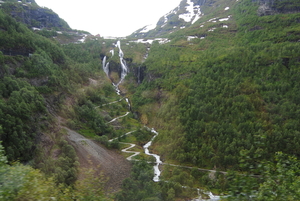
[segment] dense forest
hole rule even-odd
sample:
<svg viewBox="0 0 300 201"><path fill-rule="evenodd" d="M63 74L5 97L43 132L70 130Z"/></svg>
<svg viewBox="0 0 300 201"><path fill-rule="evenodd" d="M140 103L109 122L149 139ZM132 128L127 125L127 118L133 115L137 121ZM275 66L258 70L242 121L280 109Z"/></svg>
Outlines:
<svg viewBox="0 0 300 201"><path fill-rule="evenodd" d="M231 13L234 17L228 23L228 30L215 23L205 23L202 29L184 30L170 35L171 42L165 45L153 44L148 58L144 64L147 69L148 77L133 93L134 107L141 112L146 120L156 127L160 127L160 134L156 140L157 150L164 156L166 161L176 161L181 164L220 170L232 170L260 175L265 174L266 161L273 162L280 161L278 154L287 161L289 157L299 157L299 86L298 82L299 78L299 13L279 14L267 16L258 16L256 12L257 8L251 1L243 1L231 8ZM193 34L200 36L205 35L205 39L196 38L189 44L184 36ZM257 190L259 181L254 181L246 187L255 196L253 190ZM299 194L291 191L291 198L282 199L299 199ZM269 175L278 171L275 164ZM219 184L211 184L211 188L220 188ZM206 31L212 27L220 27L211 32ZM259 200L267 200L263 195Z"/></svg>
<svg viewBox="0 0 300 201"><path fill-rule="evenodd" d="M225 0L203 3L204 16L190 27L165 35L169 40L168 44L155 41L151 44L136 43L134 38L121 39L122 47L129 70L129 74L120 86L121 96L116 95L113 84L120 80L120 59L112 54L111 50L118 51L116 41L89 35L84 42L78 42L79 38L88 32L70 29L66 22L58 18L50 26L43 29L33 29L33 25L43 25L37 21L28 22L17 17L19 13L27 13L20 2L11 0L2 2L0 13L0 200L185 200L197 197L209 198L207 191L224 196L223 200L300 200L299 160L300 108L300 46L300 15L297 11L298 2L289 0L275 1L271 8L275 10L271 15L259 15L258 10L261 2L246 0L237 1ZM95 168L91 168L79 159L78 148L67 138L68 132L64 127L75 131L99 144L127 158L128 154L121 151L130 143L136 144L134 151L142 152L131 163L131 175L124 180L117 192L111 193L104 187L108 179ZM153 127L159 132L150 150L160 155L162 159L160 182L153 182L153 158L143 153L143 147L154 135L144 126ZM104 56L110 64L110 71L107 77L102 68ZM228 21L211 21L216 16L220 18L228 17ZM40 9L34 1L30 1L31 9ZM52 10L44 8L49 15L55 16ZM121 115L125 116L110 124L110 122ZM228 10L219 9L230 5ZM12 10L16 12L16 16L11 15ZM194 39L188 40L189 35Z"/></svg>

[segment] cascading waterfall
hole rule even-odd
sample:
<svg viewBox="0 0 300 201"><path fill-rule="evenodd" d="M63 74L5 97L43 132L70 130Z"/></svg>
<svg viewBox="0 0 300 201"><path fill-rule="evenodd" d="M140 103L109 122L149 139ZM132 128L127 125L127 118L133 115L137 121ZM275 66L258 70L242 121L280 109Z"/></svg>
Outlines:
<svg viewBox="0 0 300 201"><path fill-rule="evenodd" d="M114 50L112 50L114 49L110 50L110 52L112 55L113 58L114 54Z"/></svg>
<svg viewBox="0 0 300 201"><path fill-rule="evenodd" d="M113 85L117 87L122 83L122 82L126 76L128 72L128 70L126 62L124 59L124 54L121 48L121 44L120 41L117 41L116 47L118 47L119 51L120 62L121 66L121 74L120 81L116 84ZM108 76L109 72L109 62L106 63L107 58L105 55L102 62L102 65L103 69L107 76ZM112 56L114 55L114 51L112 50L111 49Z"/></svg>
<svg viewBox="0 0 300 201"><path fill-rule="evenodd" d="M120 39L115 46L119 49L119 53L121 68L121 75L120 80L117 84L113 83L112 83L115 88L118 95L120 95L120 91L118 87L122 82L126 76L128 72L128 70L126 62L123 57L124 57L124 54L121 48L121 46ZM106 55L103 59L102 64L103 69L107 76L109 77L109 62L106 63L107 58ZM112 56L114 55L114 50L111 50Z"/></svg>
<svg viewBox="0 0 300 201"><path fill-rule="evenodd" d="M159 155L150 153L148 148L151 146L152 142L158 134L157 130L156 132L152 127L151 132L155 134L149 142L143 146L144 150L145 150L145 154L152 156L156 159L155 166L153 167L154 169L154 176L153 181L158 182L160 181L159 176L160 178L161 171L159 170L159 166L162 162Z"/></svg>
<svg viewBox="0 0 300 201"><path fill-rule="evenodd" d="M148 128L154 135L150 141L146 144L145 144L143 148L144 148L145 154L152 156L156 159L155 164L153 167L154 169L154 174L153 181L158 182L160 181L160 177L161 171L160 172L159 167L162 163L162 162L159 155L150 153L149 148L151 145L153 141L157 136L158 132L153 129ZM115 88L118 95L120 95L120 91L118 87L124 79L126 76L128 72L128 67L127 69L126 61L123 59L124 55L123 51L122 51L120 42L119 40L115 46L119 49L119 53L121 68L122 68L120 81L116 84L112 83ZM204 200L209 201L216 201L220 200L220 197L214 195L210 192L203 192L201 189L197 189L197 190L199 194L199 198L197 199L193 199L196 201L200 201ZM109 63L110 62L106 63L107 57L106 59L106 55L103 59L103 69L104 71L107 75L108 77L109 71ZM139 152L127 151L128 149L132 148L134 144L131 144L131 147L126 148L125 147L124 152L130 153L134 153L135 154L131 156L130 155L129 160L133 160L132 158L137 155L138 155ZM211 198L209 199L202 199L200 194L200 190L205 194L209 196ZM127 116L129 113L128 111L126 114L121 116L114 119L107 123L110 123L120 118ZM141 67L139 67L138 72L138 83L140 83L141 82L140 77L141 72L140 74ZM124 98L128 104L129 108L131 108L130 102L129 102L128 98ZM136 131L132 131L125 134L126 135L130 134ZM114 51L113 50L109 51L114 55ZM188 187L182 186L183 188L187 188ZM148 55L148 53L145 58L146 59ZM110 141L111 141L115 139L111 139Z"/></svg>
<svg viewBox="0 0 300 201"><path fill-rule="evenodd" d="M110 62L106 63L106 58L107 60L106 56L104 56L102 64L103 69L107 76L110 76L108 75L109 73L109 63Z"/></svg>
<svg viewBox="0 0 300 201"><path fill-rule="evenodd" d="M128 105L129 109L130 111L131 109L131 105L128 98L125 98L126 101Z"/></svg>
<svg viewBox="0 0 300 201"><path fill-rule="evenodd" d="M119 53L121 68L122 66L121 73L121 78L118 84L117 83L117 87L124 79L128 72L128 67L127 69L126 61L123 59L124 55L123 50L122 52L120 41L118 41L116 45L119 49Z"/></svg>

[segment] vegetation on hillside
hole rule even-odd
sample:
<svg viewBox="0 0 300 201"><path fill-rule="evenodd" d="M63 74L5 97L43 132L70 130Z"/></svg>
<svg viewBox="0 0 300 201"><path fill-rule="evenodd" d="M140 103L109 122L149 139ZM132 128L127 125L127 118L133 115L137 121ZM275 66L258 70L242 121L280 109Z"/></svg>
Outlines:
<svg viewBox="0 0 300 201"><path fill-rule="evenodd" d="M189 28L175 32L170 35L171 42L166 44L153 43L146 61L142 64L148 46L127 41L122 46L126 60L133 71L124 82L123 89L130 95L133 113L113 125L106 123L128 109L127 103L122 100L116 104L106 105L117 99L114 90L106 76L101 69L101 60L105 55L111 64L111 79L118 79L117 57L108 52L115 47L114 41L91 37L83 43L72 43L61 45L52 37L57 35L56 29L34 32L0 9L0 139L4 147L0 147L0 197L4 200L17 200L21 198L31 200L49 199L66 200L106 200L102 184L105 180L101 175L93 179L94 170L88 170L85 179L77 181L78 165L75 149L65 140L63 131L56 131L54 127L55 115L59 115L66 119L65 125L110 147L117 148L123 146L120 142L134 141L140 148L149 139L151 133L140 129L140 123L155 126L160 131L153 145L154 151L159 153L165 162L184 166L164 166L161 179L169 182L154 183L152 166L143 160L149 158L143 155L137 157L143 161L134 163L131 177L124 180L122 190L116 194L116 200L171 200L196 196L198 187L218 193L228 193L231 200L299 200L299 139L300 97L299 93L300 67L300 48L298 42L300 38L300 13L279 14L261 17L257 15L257 4L249 0L231 2L231 8L226 15L232 15L226 24L229 28L223 28L224 22L213 22L209 21L214 14L225 15L221 10L214 6L207 8L211 12ZM143 82L138 86L135 69L142 65L146 69ZM49 138L51 143L43 148L41 144L44 138ZM133 130L140 130L129 137L120 135ZM213 169L214 173L201 172L198 168ZM188 42L187 36L198 36ZM111 142L107 140L117 137L118 140ZM276 5L283 6L280 1L276 1ZM13 161L17 161L30 164L24 165ZM65 33L65 38L73 37ZM30 165L40 170L33 169Z"/></svg>
<svg viewBox="0 0 300 201"><path fill-rule="evenodd" d="M232 17L228 22L229 28L225 29L213 23L205 23L203 28L192 28L171 34L174 40L167 44L161 45L157 43L152 46L149 57L144 64L147 68L148 77L133 93L133 107L143 114L143 118L153 125L160 129L160 134L156 140L157 149L167 160L198 167L221 170L233 170L255 174L267 174L258 167L275 156L279 151L292 156L299 157L299 133L300 129L298 121L300 113L299 92L299 74L300 50L298 42L298 36L300 13L288 14L281 14L259 17L256 12L257 8L252 2L247 0L236 3L230 10ZM205 35L205 39L194 39L190 42L186 42L185 34L198 36ZM247 165L241 166L238 164L244 160L247 155ZM217 27L213 32L206 31L212 27ZM210 188L220 188L215 185Z"/></svg>

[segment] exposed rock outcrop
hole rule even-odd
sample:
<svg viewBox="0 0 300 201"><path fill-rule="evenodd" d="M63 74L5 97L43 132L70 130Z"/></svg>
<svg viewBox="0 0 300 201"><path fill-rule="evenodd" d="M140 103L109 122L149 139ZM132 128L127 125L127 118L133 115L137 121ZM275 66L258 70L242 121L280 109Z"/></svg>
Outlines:
<svg viewBox="0 0 300 201"><path fill-rule="evenodd" d="M30 28L34 27L39 28L51 28L56 27L61 29L64 28L70 28L68 24L55 13L51 10L47 8L42 8L35 4L27 3L4 3L3 5L2 3L2 8L6 13L10 15L18 21L27 24Z"/></svg>
<svg viewBox="0 0 300 201"><path fill-rule="evenodd" d="M300 2L297 0L258 0L259 5L260 5L257 12L259 16L270 15L281 13L295 13L300 12ZM256 2L256 0L253 1Z"/></svg>

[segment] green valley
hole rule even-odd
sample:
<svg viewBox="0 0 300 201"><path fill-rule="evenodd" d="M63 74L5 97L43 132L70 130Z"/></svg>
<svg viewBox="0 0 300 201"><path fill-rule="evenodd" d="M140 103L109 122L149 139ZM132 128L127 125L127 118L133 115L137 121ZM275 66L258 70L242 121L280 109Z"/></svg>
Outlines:
<svg viewBox="0 0 300 201"><path fill-rule="evenodd" d="M290 0L221 0L215 1L183 0L180 7L161 18L156 28L145 33L140 30L125 38L109 39L92 35L85 31L73 30L50 9L39 7L33 0L23 1L6 0L0 3L0 178L0 200L7 200L207 200L300 200L300 157L300 83L300 11L298 2ZM195 14L193 23L183 20L185 5L193 5L202 12ZM47 27L33 17L23 18L19 16L30 16L33 9L38 11L39 15L48 19ZM152 142L147 155L145 146L148 142ZM152 171L155 164L160 172Z"/></svg>

